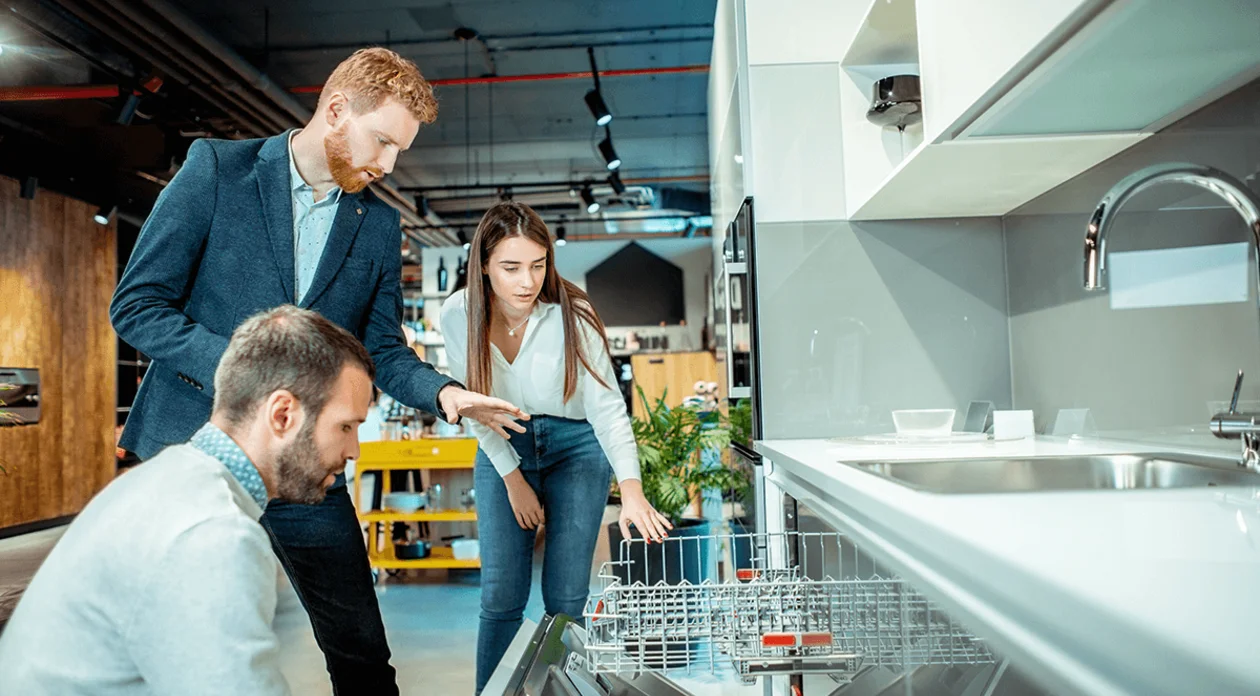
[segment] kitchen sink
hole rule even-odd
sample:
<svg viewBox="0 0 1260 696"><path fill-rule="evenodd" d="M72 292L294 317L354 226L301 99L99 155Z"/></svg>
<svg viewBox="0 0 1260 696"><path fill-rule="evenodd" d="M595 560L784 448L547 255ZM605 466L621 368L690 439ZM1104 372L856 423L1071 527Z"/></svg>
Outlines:
<svg viewBox="0 0 1260 696"><path fill-rule="evenodd" d="M918 490L936 493L955 494L1099 490L1161 489L1225 486L1260 487L1260 475L1244 469L1231 459L1159 454L1121 454L1090 456L1053 456L1020 458L877 462L845 462L849 466Z"/></svg>

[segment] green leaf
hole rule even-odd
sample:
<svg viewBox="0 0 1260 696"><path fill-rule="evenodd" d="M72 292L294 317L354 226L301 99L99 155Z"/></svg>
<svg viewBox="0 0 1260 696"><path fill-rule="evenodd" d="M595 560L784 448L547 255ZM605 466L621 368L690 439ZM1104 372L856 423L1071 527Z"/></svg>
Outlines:
<svg viewBox="0 0 1260 696"><path fill-rule="evenodd" d="M641 480L645 496L658 511L675 521L685 512L693 496L707 489L730 490L745 490L749 483L748 472L731 469L721 465L713 466L703 461L701 454L704 450L722 451L729 446L732 438L731 428L719 412L701 412L694 406L668 407L664 395L650 402L640 387L635 387L646 414L633 420L632 425L637 444L641 470Z"/></svg>

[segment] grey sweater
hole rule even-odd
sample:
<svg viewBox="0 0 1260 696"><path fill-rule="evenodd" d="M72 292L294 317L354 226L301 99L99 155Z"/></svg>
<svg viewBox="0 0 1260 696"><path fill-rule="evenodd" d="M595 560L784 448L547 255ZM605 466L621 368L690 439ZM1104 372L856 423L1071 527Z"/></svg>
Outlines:
<svg viewBox="0 0 1260 696"><path fill-rule="evenodd" d="M221 462L189 445L173 446L109 484L76 518L36 574L0 638L0 696L78 695L111 696L150 694L247 694L260 696L290 693L278 666L278 641L273 627L279 587L286 585L267 535L257 521L263 512Z"/></svg>

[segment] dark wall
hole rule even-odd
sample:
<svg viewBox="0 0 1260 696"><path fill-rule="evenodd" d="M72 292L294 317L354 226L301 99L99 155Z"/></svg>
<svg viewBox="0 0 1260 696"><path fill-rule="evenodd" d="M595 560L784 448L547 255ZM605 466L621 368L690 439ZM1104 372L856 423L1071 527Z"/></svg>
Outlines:
<svg viewBox="0 0 1260 696"><path fill-rule="evenodd" d="M588 272L586 276L587 291L606 326L638 326L655 325L660 323L677 324L685 320L685 301L682 269L670 262L652 253L637 243L631 243Z"/></svg>

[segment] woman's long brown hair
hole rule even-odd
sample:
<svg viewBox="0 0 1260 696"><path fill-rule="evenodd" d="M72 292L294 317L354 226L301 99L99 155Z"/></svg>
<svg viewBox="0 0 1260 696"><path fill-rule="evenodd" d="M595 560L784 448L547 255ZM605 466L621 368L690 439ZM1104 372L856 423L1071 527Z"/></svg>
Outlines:
<svg viewBox="0 0 1260 696"><path fill-rule="evenodd" d="M579 363L604 387L611 388L593 367L583 347L577 324L579 318L594 329L609 353L609 348L604 325L592 305L586 292L557 273L554 260L555 252L548 227L535 211L523 203L508 201L496 204L485 213L471 242L467 276L466 305L468 320L467 388L472 391L487 395L491 394L492 380L490 341L490 327L493 292L486 274L486 266L495 247L505 239L512 237L523 237L546 248L546 271L538 301L559 304L564 324L564 403L568 402L576 391L578 378L577 367Z"/></svg>

